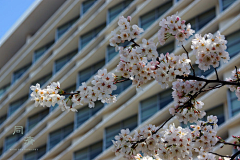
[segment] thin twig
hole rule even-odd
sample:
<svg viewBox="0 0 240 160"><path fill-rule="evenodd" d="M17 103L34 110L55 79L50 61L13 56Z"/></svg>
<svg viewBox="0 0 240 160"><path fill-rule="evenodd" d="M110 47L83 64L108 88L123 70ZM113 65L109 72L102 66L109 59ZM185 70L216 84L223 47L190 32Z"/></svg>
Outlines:
<svg viewBox="0 0 240 160"><path fill-rule="evenodd" d="M207 152L218 156L229 158L231 158L231 156L227 156L221 155L217 153L211 152Z"/></svg>
<svg viewBox="0 0 240 160"><path fill-rule="evenodd" d="M234 154L232 155L230 160L234 160L234 158L235 158L240 154L240 150L238 151Z"/></svg>
<svg viewBox="0 0 240 160"><path fill-rule="evenodd" d="M218 74L216 68L214 68L215 70L216 75L217 79L218 81L219 79Z"/></svg>
<svg viewBox="0 0 240 160"><path fill-rule="evenodd" d="M240 83L239 77L238 74L237 67L235 66L237 78L238 79L238 83Z"/></svg>
<svg viewBox="0 0 240 160"><path fill-rule="evenodd" d="M236 147L240 147L240 144L236 144L227 142L223 142L219 141L216 143L222 143L226 145L231 145Z"/></svg>
<svg viewBox="0 0 240 160"><path fill-rule="evenodd" d="M195 71L190 61L189 63L193 72L194 77L195 75ZM183 45L182 46L183 48L187 54L188 59L190 59L189 56L189 54Z"/></svg>
<svg viewBox="0 0 240 160"><path fill-rule="evenodd" d="M133 47L137 46L140 47L140 45L135 42L134 39L129 40L133 43L135 43L131 46Z"/></svg>

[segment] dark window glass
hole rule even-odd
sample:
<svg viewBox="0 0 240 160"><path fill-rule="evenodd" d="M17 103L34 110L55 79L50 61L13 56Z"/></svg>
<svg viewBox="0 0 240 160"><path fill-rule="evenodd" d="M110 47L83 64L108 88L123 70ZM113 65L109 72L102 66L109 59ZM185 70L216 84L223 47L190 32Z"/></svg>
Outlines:
<svg viewBox="0 0 240 160"><path fill-rule="evenodd" d="M66 55L65 55L62 57L56 60L54 66L54 72L57 73L63 66L64 68L64 64L65 65L76 55L78 51L76 50L75 50L71 52Z"/></svg>
<svg viewBox="0 0 240 160"><path fill-rule="evenodd" d="M174 50L175 46L174 45L174 41L173 41L169 43L164 45L157 49L158 54L160 55L162 53L165 55L167 52L170 53Z"/></svg>
<svg viewBox="0 0 240 160"><path fill-rule="evenodd" d="M119 53L115 51L115 47L113 47L109 45L108 47L107 45L107 53L106 51L107 55L105 56L106 58L106 64L108 62L115 57L115 56Z"/></svg>
<svg viewBox="0 0 240 160"><path fill-rule="evenodd" d="M27 127L26 132L28 132L42 120L49 114L49 109L46 109L34 115L29 117L27 121Z"/></svg>
<svg viewBox="0 0 240 160"><path fill-rule="evenodd" d="M201 70L198 66L198 64L194 64L193 67L196 75L199 76L203 76L201 75L206 76L207 76L213 72L214 72L214 68L211 64L210 69L206 70L207 71ZM192 76L193 74L192 69L191 71ZM218 69L220 67L220 63L218 68L217 66Z"/></svg>
<svg viewBox="0 0 240 160"><path fill-rule="evenodd" d="M10 103L9 107L8 116L9 117L17 110L18 110L25 101L27 101L28 97L29 96L25 96L21 98L22 99L17 100L14 102Z"/></svg>
<svg viewBox="0 0 240 160"><path fill-rule="evenodd" d="M15 133L14 135L12 134L6 137L5 141L4 142L4 152L5 152L19 140L24 136L24 128L23 130L23 134L19 133Z"/></svg>
<svg viewBox="0 0 240 160"><path fill-rule="evenodd" d="M3 148L0 148L0 156L1 156L3 152Z"/></svg>
<svg viewBox="0 0 240 160"><path fill-rule="evenodd" d="M214 115L212 116L217 116L218 120L217 124L220 125L225 122L224 109L223 103L222 105L212 108L206 111L206 116L203 117L203 121L206 121L207 120L207 116Z"/></svg>
<svg viewBox="0 0 240 160"><path fill-rule="evenodd" d="M74 155L74 160L91 160L93 159L103 151L102 145L102 141L100 141L85 148L75 152Z"/></svg>
<svg viewBox="0 0 240 160"><path fill-rule="evenodd" d="M0 117L0 125L6 120L7 116L7 114Z"/></svg>
<svg viewBox="0 0 240 160"><path fill-rule="evenodd" d="M43 146L38 148L39 149L35 151L31 151L25 154L24 155L24 160L37 160L43 156L46 152L46 145Z"/></svg>
<svg viewBox="0 0 240 160"><path fill-rule="evenodd" d="M105 139L104 143L105 149L106 149L112 145L112 140L116 140L115 139L114 137L120 133L121 129L125 129L129 128L130 132L131 131L135 128L137 127L138 123L138 116L136 115L133 116L128 118L109 127L105 128Z"/></svg>
<svg viewBox="0 0 240 160"><path fill-rule="evenodd" d="M105 23L101 25L88 32L80 37L80 45L79 50L81 50L93 39L100 33L98 32L102 32L100 31L105 28L106 24L107 23Z"/></svg>
<svg viewBox="0 0 240 160"><path fill-rule="evenodd" d="M102 101L97 101L96 103L95 101L95 107L93 108L89 108L88 106L84 106L84 107L78 110L79 111L74 114L76 114L76 118L75 127L77 128L85 122L95 114L101 109L104 107L104 104L100 102Z"/></svg>
<svg viewBox="0 0 240 160"><path fill-rule="evenodd" d="M35 63L47 50L51 47L54 42L53 40L52 42L51 42L40 48L34 51L33 58L33 63Z"/></svg>
<svg viewBox="0 0 240 160"><path fill-rule="evenodd" d="M6 85L1 88L0 89L0 99L8 89L9 87L10 89L11 84L8 84Z"/></svg>
<svg viewBox="0 0 240 160"><path fill-rule="evenodd" d="M130 80L125 81L120 83L118 83L114 84L118 87L117 88L116 90L113 90L112 94L114 95L115 94L119 95L120 94L132 84L132 81Z"/></svg>
<svg viewBox="0 0 240 160"><path fill-rule="evenodd" d="M237 0L219 0L222 1L222 11L226 9L228 7Z"/></svg>
<svg viewBox="0 0 240 160"><path fill-rule="evenodd" d="M199 31L200 29L208 23L214 18L215 18L216 14L215 8L213 8L209 10L200 14L197 16L189 20L188 20L186 24L190 23L191 24L191 28L195 30L195 32Z"/></svg>
<svg viewBox="0 0 240 160"><path fill-rule="evenodd" d="M82 5L82 14L86 13L89 8L91 8L91 6L98 0L87 0L83 2Z"/></svg>
<svg viewBox="0 0 240 160"><path fill-rule="evenodd" d="M108 24L116 17L125 9L126 9L126 7L134 0L126 0L122 2L117 4L118 5L116 5L112 7L108 10Z"/></svg>
<svg viewBox="0 0 240 160"><path fill-rule="evenodd" d="M50 133L49 136L48 147L49 145L48 150L50 150L56 145L69 135L73 130L73 123L70 124L65 126L57 130Z"/></svg>
<svg viewBox="0 0 240 160"><path fill-rule="evenodd" d="M56 35L56 40L57 40L71 27L79 18L79 16L75 18L66 23L61 26L57 28Z"/></svg>
<svg viewBox="0 0 240 160"><path fill-rule="evenodd" d="M228 40L227 47L227 52L229 52L229 54L230 58L234 57L236 55L240 52L240 47L238 46L240 42L240 30L239 30L227 36L226 37L227 42Z"/></svg>
<svg viewBox="0 0 240 160"><path fill-rule="evenodd" d="M144 29L145 30L154 22L163 14L172 6L172 1L169 1L156 8L145 14L140 17L140 27Z"/></svg>
<svg viewBox="0 0 240 160"><path fill-rule="evenodd" d="M93 76L93 75L97 73L98 70L102 68L105 64L105 60L102 60L98 62L89 67L82 70L78 73L78 86L81 86L83 82L87 82L87 80Z"/></svg>
<svg viewBox="0 0 240 160"><path fill-rule="evenodd" d="M169 103L173 101L172 95L172 91L173 90L169 89L158 94L148 98L140 102L140 113L141 117L140 118L140 122L142 122L148 119L149 118L161 109L162 109L168 105Z"/></svg>
<svg viewBox="0 0 240 160"><path fill-rule="evenodd" d="M27 72L27 69L32 65L30 64L27 65L14 72L12 78L12 84L22 76L25 72L26 70Z"/></svg>
<svg viewBox="0 0 240 160"><path fill-rule="evenodd" d="M229 91L230 98L229 96L230 99L231 109L230 109L232 117L236 115L240 112L240 101L238 101L238 99L235 93L236 92L233 92Z"/></svg>

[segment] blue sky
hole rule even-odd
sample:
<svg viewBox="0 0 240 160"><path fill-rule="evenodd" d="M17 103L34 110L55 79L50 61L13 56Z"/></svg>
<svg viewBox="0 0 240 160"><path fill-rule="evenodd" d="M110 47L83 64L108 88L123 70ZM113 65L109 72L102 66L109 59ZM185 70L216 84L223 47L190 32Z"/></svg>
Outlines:
<svg viewBox="0 0 240 160"><path fill-rule="evenodd" d="M4 36L6 32L10 29L21 16L31 5L35 0L0 0L0 39Z"/></svg>

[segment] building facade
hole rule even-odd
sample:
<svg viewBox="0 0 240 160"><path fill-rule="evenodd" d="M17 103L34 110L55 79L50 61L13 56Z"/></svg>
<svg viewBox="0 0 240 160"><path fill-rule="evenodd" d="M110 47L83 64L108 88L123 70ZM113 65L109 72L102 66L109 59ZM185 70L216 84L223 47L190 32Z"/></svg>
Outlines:
<svg viewBox="0 0 240 160"><path fill-rule="evenodd" d="M104 104L97 102L95 108L90 109L87 105L77 107L78 113L62 112L58 106L50 107L34 107L34 102L30 100L30 86L39 83L43 88L52 82L59 81L62 89L69 92L74 91L84 82L90 84L94 74L101 68L105 68L109 71L117 74L116 69L119 60L119 56L109 44L110 34L117 26L117 22L120 15L132 17L131 24L137 24L146 30L136 42L140 43L142 38L153 39L156 44L158 40L157 35L160 20L177 12L180 17L190 23L195 31L200 34L221 32L226 38L228 42L227 47L231 59L227 64L221 63L218 69L219 78L224 79L229 76L235 65L240 68L240 49L238 45L240 41L240 0L115 0L44 0L35 2L22 18L6 36L0 41L0 159L16 159L33 160L37 159L88 160L96 159L101 160L123 159L120 157L116 157L112 151L113 146L111 140L119 133L122 128L136 129L148 124L161 125L169 116L169 108L173 106L171 89L163 90L155 81L151 81L143 86L143 91L138 91L128 82L118 84L118 89L113 93L118 94L116 104ZM234 93L229 92L226 86L206 93L199 98L204 102L204 109L209 114L217 115L219 119L219 127L218 134L229 142L233 142L231 135L240 135L240 104ZM173 39L169 39L164 46L158 46L158 53L172 52L177 55L185 52ZM231 146L225 146L224 148L216 147L215 152L229 155L236 152ZM216 78L212 69L203 73L195 64L196 74L204 75L211 79ZM191 60L196 62L190 48L193 36L186 42L185 47L190 53ZM168 122L182 125L175 118ZM26 142L32 138L31 144Z"/></svg>

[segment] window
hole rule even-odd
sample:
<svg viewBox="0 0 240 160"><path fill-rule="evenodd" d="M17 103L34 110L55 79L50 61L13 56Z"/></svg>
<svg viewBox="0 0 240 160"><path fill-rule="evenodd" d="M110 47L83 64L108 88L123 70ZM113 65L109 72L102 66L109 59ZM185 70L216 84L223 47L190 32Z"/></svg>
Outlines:
<svg viewBox="0 0 240 160"><path fill-rule="evenodd" d="M33 85L37 85L35 84L39 83L41 88L52 76L52 73L50 73L41 78L33 82L32 82L30 86ZM29 97L30 95L32 92L32 91L29 87Z"/></svg>
<svg viewBox="0 0 240 160"><path fill-rule="evenodd" d="M234 57L236 55L240 52L240 49L238 45L239 45L240 41L240 30L239 30L227 36L226 37L227 42L228 40L227 47L227 52L229 52L229 54L230 58Z"/></svg>
<svg viewBox="0 0 240 160"><path fill-rule="evenodd" d="M191 24L191 28L196 32L198 31L209 22L214 18L215 18L216 14L215 8L213 8L209 10L189 20L188 20L186 24L190 23Z"/></svg>
<svg viewBox="0 0 240 160"><path fill-rule="evenodd" d="M95 107L93 108L89 108L88 106L84 106L84 107L78 110L79 111L75 113L75 128L77 128L85 122L94 115L100 110L104 107L104 105L101 101L97 101L96 103L95 101Z"/></svg>
<svg viewBox="0 0 240 160"><path fill-rule="evenodd" d="M64 68L64 65L68 63L78 52L79 51L75 50L71 52L66 55L65 55L62 57L56 60L54 66L54 74L58 72L63 66Z"/></svg>
<svg viewBox="0 0 240 160"><path fill-rule="evenodd" d="M99 61L98 63L96 63L90 67L84 69L78 73L77 87L78 86L82 86L80 85L84 82L87 82L88 79L96 73L97 73L97 71L105 65L105 60L103 60Z"/></svg>
<svg viewBox="0 0 240 160"><path fill-rule="evenodd" d="M129 128L130 132L131 131L135 128L137 127L138 123L137 119L138 119L137 115L135 115L133 116L128 118L124 120L113 125L106 128L105 127L104 143L104 149L106 149L112 145L112 140L115 140L115 134L116 136L119 132L120 134L121 129L124 129Z"/></svg>
<svg viewBox="0 0 240 160"><path fill-rule="evenodd" d="M14 135L12 134L6 137L5 141L4 142L4 152L5 152L19 140L24 136L24 128L23 130L23 134L19 133L15 133Z"/></svg>
<svg viewBox="0 0 240 160"><path fill-rule="evenodd" d="M227 103L231 106L229 106L230 116L232 117L236 115L240 112L240 101L238 101L238 99L236 95L235 96L235 92L231 92L229 89L229 103Z"/></svg>
<svg viewBox="0 0 240 160"><path fill-rule="evenodd" d="M131 80L128 80L120 83L118 83L114 84L118 87L117 88L116 90L113 90L112 95L116 94L119 95L120 94L133 83L132 82Z"/></svg>
<svg viewBox="0 0 240 160"><path fill-rule="evenodd" d="M91 6L98 0L87 0L83 2L82 5L82 14L86 13L89 8L91 8Z"/></svg>
<svg viewBox="0 0 240 160"><path fill-rule="evenodd" d="M55 131L50 133L49 136L48 144L47 148L48 146L48 151L50 150L56 145L69 135L73 130L73 123L70 124L65 126Z"/></svg>
<svg viewBox="0 0 240 160"><path fill-rule="evenodd" d="M22 76L25 72L31 65L32 64L29 64L25 66L14 72L12 78L12 84Z"/></svg>
<svg viewBox="0 0 240 160"><path fill-rule="evenodd" d="M237 0L219 0L219 2L221 10L222 11L226 9L228 7Z"/></svg>
<svg viewBox="0 0 240 160"><path fill-rule="evenodd" d="M203 117L203 121L206 121L207 120L207 116L214 115L212 116L217 116L218 120L217 124L220 125L224 123L225 122L224 109L224 105L222 104L218 106L217 106L206 111L206 116Z"/></svg>
<svg viewBox="0 0 240 160"><path fill-rule="evenodd" d="M14 102L10 103L8 110L8 117L10 117L15 111L19 109L24 102L27 101L28 97L29 96L25 96L19 99Z"/></svg>
<svg viewBox="0 0 240 160"><path fill-rule="evenodd" d="M78 17L76 17L73 19L64 24L57 28L56 33L56 40L58 40L71 26L79 19L79 15Z"/></svg>
<svg viewBox="0 0 240 160"><path fill-rule="evenodd" d="M0 156L1 156L3 152L3 148L0 148Z"/></svg>
<svg viewBox="0 0 240 160"><path fill-rule="evenodd" d="M140 102L140 123L141 123L146 120L157 112L161 109L162 109L166 106L171 102L173 101L172 95L172 91L173 90L169 89L158 94L148 98Z"/></svg>
<svg viewBox="0 0 240 160"><path fill-rule="evenodd" d="M109 45L108 44L106 51L105 61L106 63L113 59L118 53L118 50L116 53L115 48L116 47L113 47ZM119 46L123 46L124 47L128 46L131 42L130 41L126 41L123 43L119 44Z"/></svg>
<svg viewBox="0 0 240 160"><path fill-rule="evenodd" d="M35 151L31 151L25 154L24 156L24 160L37 160L41 158L46 152L46 145L42 146L37 148L39 149Z"/></svg>
<svg viewBox="0 0 240 160"><path fill-rule="evenodd" d="M39 122L45 118L49 113L49 109L46 109L32 116L28 117L27 122L26 132L28 132L38 124L38 122Z"/></svg>
<svg viewBox="0 0 240 160"><path fill-rule="evenodd" d="M7 118L7 114L2 116L0 118L0 126Z"/></svg>
<svg viewBox="0 0 240 160"><path fill-rule="evenodd" d="M103 151L102 145L102 141L101 141L99 142L98 142L87 147L78 151L74 152L74 160L91 160L93 159Z"/></svg>
<svg viewBox="0 0 240 160"><path fill-rule="evenodd" d="M9 87L10 89L11 84L8 84L6 85L1 88L0 89L0 99L8 89Z"/></svg>
<svg viewBox="0 0 240 160"><path fill-rule="evenodd" d="M125 9L126 9L126 7L134 0L124 0L123 2L119 3L116 5L112 7L108 10L108 18L107 16L108 20L108 24L116 17Z"/></svg>
<svg viewBox="0 0 240 160"><path fill-rule="evenodd" d="M54 42L53 40L52 42L51 42L40 48L34 51L33 58L33 63L35 63L47 50L51 47Z"/></svg>
<svg viewBox="0 0 240 160"><path fill-rule="evenodd" d="M162 52L164 55L168 52L169 53L172 53L173 52L175 47L174 46L174 41L173 41L169 43L164 45L157 49L158 54L160 55Z"/></svg>
<svg viewBox="0 0 240 160"><path fill-rule="evenodd" d="M154 22L163 14L172 6L172 1L169 1L165 3L149 12L145 14L140 17L140 27L144 29L145 30Z"/></svg>
<svg viewBox="0 0 240 160"><path fill-rule="evenodd" d="M103 24L97 27L85 34L80 37L80 43L79 50L81 50L93 39L99 34L97 33L100 33L102 29L104 29L106 25L106 23Z"/></svg>

